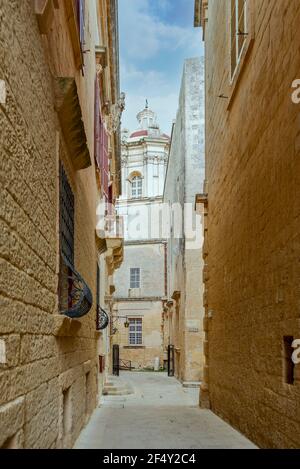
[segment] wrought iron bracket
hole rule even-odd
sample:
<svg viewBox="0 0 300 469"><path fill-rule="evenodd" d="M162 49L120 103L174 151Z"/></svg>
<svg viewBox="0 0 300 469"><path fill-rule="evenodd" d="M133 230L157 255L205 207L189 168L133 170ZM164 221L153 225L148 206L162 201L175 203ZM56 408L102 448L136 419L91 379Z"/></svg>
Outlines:
<svg viewBox="0 0 300 469"><path fill-rule="evenodd" d="M108 326L109 322L109 317L106 311L98 305L97 308L96 328L96 330L102 330L106 328Z"/></svg>
<svg viewBox="0 0 300 469"><path fill-rule="evenodd" d="M92 306L93 300L92 293L90 289L84 280L78 272L74 268L72 264L68 261L64 255L62 255L62 259L65 264L68 268L71 273L68 277L69 283L68 302L68 306L66 308L62 308L61 313L65 315L70 318L79 318L87 314L90 310Z"/></svg>

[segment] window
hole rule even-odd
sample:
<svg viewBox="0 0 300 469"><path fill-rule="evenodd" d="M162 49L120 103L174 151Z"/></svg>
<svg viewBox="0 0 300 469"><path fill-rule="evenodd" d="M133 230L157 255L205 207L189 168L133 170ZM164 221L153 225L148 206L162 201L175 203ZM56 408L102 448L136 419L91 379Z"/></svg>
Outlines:
<svg viewBox="0 0 300 469"><path fill-rule="evenodd" d="M284 336L283 341L283 374L284 382L288 384L293 385L294 383L294 367L295 367L294 363L292 359L292 355L294 351L292 345L294 338L291 336Z"/></svg>
<svg viewBox="0 0 300 469"><path fill-rule="evenodd" d="M63 389L63 394L62 415L62 421L63 439L64 447L67 447L69 443L70 433L71 433L72 421L71 394L70 387L64 390Z"/></svg>
<svg viewBox="0 0 300 469"><path fill-rule="evenodd" d="M85 413L86 417L90 414L91 408L90 409L91 401L91 383L92 385L91 377L91 373L90 371L85 374Z"/></svg>
<svg viewBox="0 0 300 469"><path fill-rule="evenodd" d="M129 344L132 345L142 345L142 319L140 318L136 318L134 319L129 319Z"/></svg>
<svg viewBox="0 0 300 469"><path fill-rule="evenodd" d="M130 271L130 288L140 288L140 268L131 268Z"/></svg>
<svg viewBox="0 0 300 469"><path fill-rule="evenodd" d="M18 449L17 441L18 443L18 441L16 433L14 436L8 438L3 444L0 448L1 449Z"/></svg>
<svg viewBox="0 0 300 469"><path fill-rule="evenodd" d="M142 178L138 176L136 176L132 179L131 184L131 194L132 198L137 198L142 197Z"/></svg>
<svg viewBox="0 0 300 469"><path fill-rule="evenodd" d="M65 265L64 258L74 267L74 196L71 187L69 183L64 169L62 163L60 163L60 210L59 232L60 234L60 261L59 284L59 299L61 310L72 306L69 296L71 286L71 282L70 278L71 274L70 269Z"/></svg>
<svg viewBox="0 0 300 469"><path fill-rule="evenodd" d="M61 255L62 253L73 266L74 263L74 196L71 187L69 183L64 169L62 164L60 162L60 247Z"/></svg>
<svg viewBox="0 0 300 469"><path fill-rule="evenodd" d="M233 79L237 68L240 61L245 42L248 35L247 26L247 21L246 6L247 0L231 0L231 78Z"/></svg>

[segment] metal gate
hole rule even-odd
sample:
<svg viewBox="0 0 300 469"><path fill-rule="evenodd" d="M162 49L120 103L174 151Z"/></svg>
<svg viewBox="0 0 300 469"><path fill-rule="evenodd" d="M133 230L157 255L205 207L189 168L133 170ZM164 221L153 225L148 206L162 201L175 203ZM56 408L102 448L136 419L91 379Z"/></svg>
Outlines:
<svg viewBox="0 0 300 469"><path fill-rule="evenodd" d="M114 344L113 347L113 375L119 376L119 368L120 370L119 361L119 346L118 344Z"/></svg>
<svg viewBox="0 0 300 469"><path fill-rule="evenodd" d="M168 345L168 376L174 376L174 371L175 373L174 366L174 345Z"/></svg>

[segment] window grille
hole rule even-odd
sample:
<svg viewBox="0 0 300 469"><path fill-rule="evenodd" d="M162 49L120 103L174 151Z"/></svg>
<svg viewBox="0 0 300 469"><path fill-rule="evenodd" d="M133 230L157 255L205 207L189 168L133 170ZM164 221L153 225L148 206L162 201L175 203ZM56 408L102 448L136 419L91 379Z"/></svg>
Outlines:
<svg viewBox="0 0 300 469"><path fill-rule="evenodd" d="M75 212L74 205L74 196L62 164L60 162L60 224L59 228L60 236L60 260L59 283L59 305L61 313L66 315L71 318L80 317L88 313L92 305L92 294L88 286L80 275L74 268L74 216Z"/></svg>
<svg viewBox="0 0 300 469"><path fill-rule="evenodd" d="M68 260L70 264L74 265L74 196L62 164L60 164L60 244L61 254Z"/></svg>

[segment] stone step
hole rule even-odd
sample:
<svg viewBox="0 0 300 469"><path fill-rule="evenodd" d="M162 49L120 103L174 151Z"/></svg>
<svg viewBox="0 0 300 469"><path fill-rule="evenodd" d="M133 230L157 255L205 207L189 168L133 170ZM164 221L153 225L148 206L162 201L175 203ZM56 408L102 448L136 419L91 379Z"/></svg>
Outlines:
<svg viewBox="0 0 300 469"><path fill-rule="evenodd" d="M120 396L132 394L132 392L131 390L127 388L122 390L118 388L108 391L104 389L103 390L103 395L108 396L106 395L113 396Z"/></svg>
<svg viewBox="0 0 300 469"><path fill-rule="evenodd" d="M127 389L127 386L123 385L119 386L113 386L115 385L106 386L105 384L104 389L104 390L108 392L118 390L123 391Z"/></svg>
<svg viewBox="0 0 300 469"><path fill-rule="evenodd" d="M201 382L195 381L184 381L183 383L182 381L182 386L186 388L199 388L201 384Z"/></svg>
<svg viewBox="0 0 300 469"><path fill-rule="evenodd" d="M133 391L127 384L121 381L117 380L111 380L107 382L106 382L103 389L103 395L118 395L118 396L131 394Z"/></svg>

